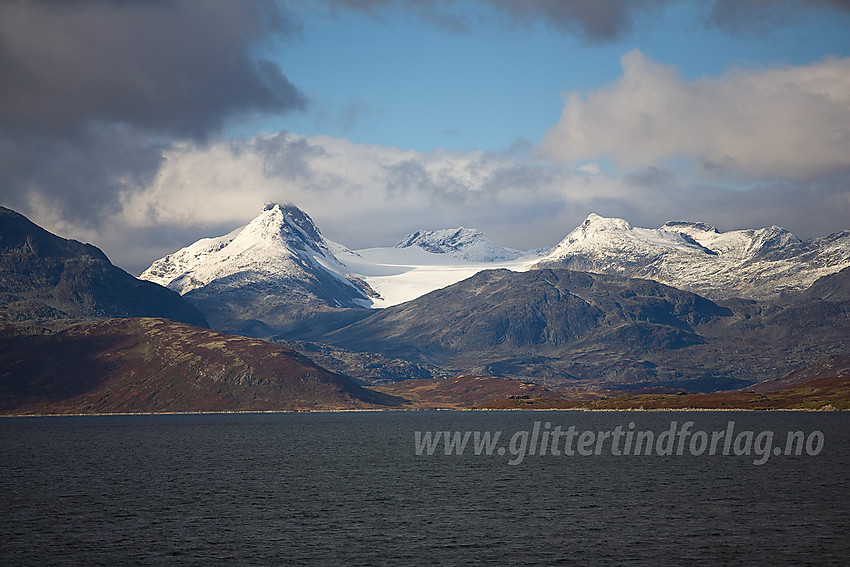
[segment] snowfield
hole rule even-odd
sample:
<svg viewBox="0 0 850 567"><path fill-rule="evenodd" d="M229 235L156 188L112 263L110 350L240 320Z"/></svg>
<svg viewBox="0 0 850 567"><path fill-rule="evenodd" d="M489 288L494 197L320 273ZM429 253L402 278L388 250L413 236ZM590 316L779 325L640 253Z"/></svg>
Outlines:
<svg viewBox="0 0 850 567"><path fill-rule="evenodd" d="M483 270L504 268L515 271L526 271L541 259L536 253L514 259L488 262L464 260L448 254L428 252L418 247L407 248L374 248L359 250L349 255L341 254L339 258L351 272L364 280L381 296L377 299L373 299L372 307L380 308L394 305L415 299L430 292L461 281Z"/></svg>

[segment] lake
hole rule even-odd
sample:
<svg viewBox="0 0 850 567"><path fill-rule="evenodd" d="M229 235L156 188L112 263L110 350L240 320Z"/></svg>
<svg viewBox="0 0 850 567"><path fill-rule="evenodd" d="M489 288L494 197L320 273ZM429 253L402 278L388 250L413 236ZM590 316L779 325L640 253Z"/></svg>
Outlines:
<svg viewBox="0 0 850 567"><path fill-rule="evenodd" d="M226 414L0 418L0 564L5 565L450 565L473 564L528 565L572 564L699 565L846 565L850 559L850 417L849 413L761 412L436 412Z"/></svg>

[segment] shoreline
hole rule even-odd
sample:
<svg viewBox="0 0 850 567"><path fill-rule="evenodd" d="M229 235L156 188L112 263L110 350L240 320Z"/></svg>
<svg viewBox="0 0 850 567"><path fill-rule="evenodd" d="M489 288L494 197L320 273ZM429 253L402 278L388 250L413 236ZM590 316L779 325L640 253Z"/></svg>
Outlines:
<svg viewBox="0 0 850 567"><path fill-rule="evenodd" d="M835 408L825 409L791 408L768 408L762 409L740 408L631 408L609 409L584 408L421 408L412 408L408 409L349 409L327 410L243 410L140 412L106 412L84 413L42 413L20 414L0 414L0 419L17 418L72 417L158 416L207 415L252 414L311 414L334 413L411 413L434 412L592 412L620 413L625 412L737 412L760 413L790 412L839 413L850 411Z"/></svg>

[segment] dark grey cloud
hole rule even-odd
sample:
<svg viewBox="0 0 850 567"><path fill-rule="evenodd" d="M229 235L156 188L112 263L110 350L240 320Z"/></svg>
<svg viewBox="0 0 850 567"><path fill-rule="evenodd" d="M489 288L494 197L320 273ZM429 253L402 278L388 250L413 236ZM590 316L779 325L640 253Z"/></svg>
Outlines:
<svg viewBox="0 0 850 567"><path fill-rule="evenodd" d="M464 6L495 7L508 25L525 25L543 22L592 44L619 40L639 25L653 26L650 17L665 5L672 4L674 0L478 0ZM697 3L702 13L701 24L735 34L759 34L790 23L802 11L816 9L850 11L850 0L708 0ZM325 0L334 10L360 11L380 20L383 12L389 9L410 10L429 20L456 31L462 31L474 25L475 10L456 11L458 4L450 0Z"/></svg>
<svg viewBox="0 0 850 567"><path fill-rule="evenodd" d="M121 195L144 186L154 178L163 162L163 151L175 139L209 140L218 135L228 118L255 112L281 113L305 107L306 99L287 79L277 65L255 56L265 44L297 34L298 27L284 9L272 0L241 2L226 0L73 0L51 1L6 0L0 3L0 202L28 214L34 212L34 200L55 209L57 217L80 226L98 227L101 220L118 210Z"/></svg>
<svg viewBox="0 0 850 567"><path fill-rule="evenodd" d="M526 0L519 2L512 0L487 0L492 4L505 11L517 22L544 20L558 28L592 42L598 42L618 39L632 29L634 21L640 16L664 4L668 0L645 0L641 2L626 0L583 0L573 1L551 0Z"/></svg>
<svg viewBox="0 0 850 567"><path fill-rule="evenodd" d="M229 116L247 111L280 112L304 107L306 99L273 62L254 59L251 50L268 38L290 35L297 29L288 16L270 1L237 2L225 0L167 0L151 1L66 0L61 2L13 0L0 4L0 128L6 132L37 131L53 134L75 130L93 121L118 122L169 135L200 137L218 129Z"/></svg>
<svg viewBox="0 0 850 567"><path fill-rule="evenodd" d="M673 173L663 169L649 168L624 179L635 189L626 198L598 204L598 214L626 217L634 226L655 227L669 220L703 221L724 231L748 228L759 228L774 225L782 226L802 238L810 238L850 229L850 190L850 174L839 174L808 182L777 182L761 184L745 189L716 185L688 185L677 179Z"/></svg>
<svg viewBox="0 0 850 567"><path fill-rule="evenodd" d="M119 210L121 193L150 183L163 163L163 151L168 144L160 138L144 134L126 125L95 123L71 136L44 137L25 132L13 137L0 135L0 200L4 205L28 214L38 207L49 207L58 216L84 227L96 227L105 218Z"/></svg>
<svg viewBox="0 0 850 567"><path fill-rule="evenodd" d="M602 42L620 39L645 18L673 0L578 0L574 1L554 0L480 0L496 6L507 13L517 22L545 21L556 27L590 42ZM802 12L814 9L850 11L850 0L710 0L697 3L703 13L703 24L736 34L758 34L790 23ZM653 21L645 20L643 24L649 26L653 25Z"/></svg>
<svg viewBox="0 0 850 567"><path fill-rule="evenodd" d="M841 0L715 0L706 9L705 17L708 25L738 35L749 35L761 33L789 24L803 11L815 9L835 10L850 12L850 1Z"/></svg>
<svg viewBox="0 0 850 567"><path fill-rule="evenodd" d="M482 8L495 7L501 15L506 16L508 25L529 24L543 21L592 43L616 39L630 30L636 17L670 0L646 0L639 2L623 0L478 0L477 4ZM343 9L365 13L380 20L382 12L388 9L410 10L427 19L454 31L463 31L474 25L473 16L469 11L456 11L457 3L450 0L325 0L334 9Z"/></svg>

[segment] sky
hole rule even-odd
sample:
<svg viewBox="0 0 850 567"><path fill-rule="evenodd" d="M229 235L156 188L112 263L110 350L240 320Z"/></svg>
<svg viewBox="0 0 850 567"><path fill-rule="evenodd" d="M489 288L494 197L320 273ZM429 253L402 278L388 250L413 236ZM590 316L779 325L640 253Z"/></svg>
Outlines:
<svg viewBox="0 0 850 567"><path fill-rule="evenodd" d="M92 0L38 1L8 0L0 4L0 204L18 211L54 233L99 245L116 264L137 275L154 260L201 238L222 235L251 220L267 202L293 203L307 212L327 237L355 249L392 245L414 230L476 227L498 244L521 249L552 247L591 213L627 219L633 226L656 227L668 220L702 221L726 230L779 225L806 239L850 228L850 2L835 0L643 0L253 0Z"/></svg>

